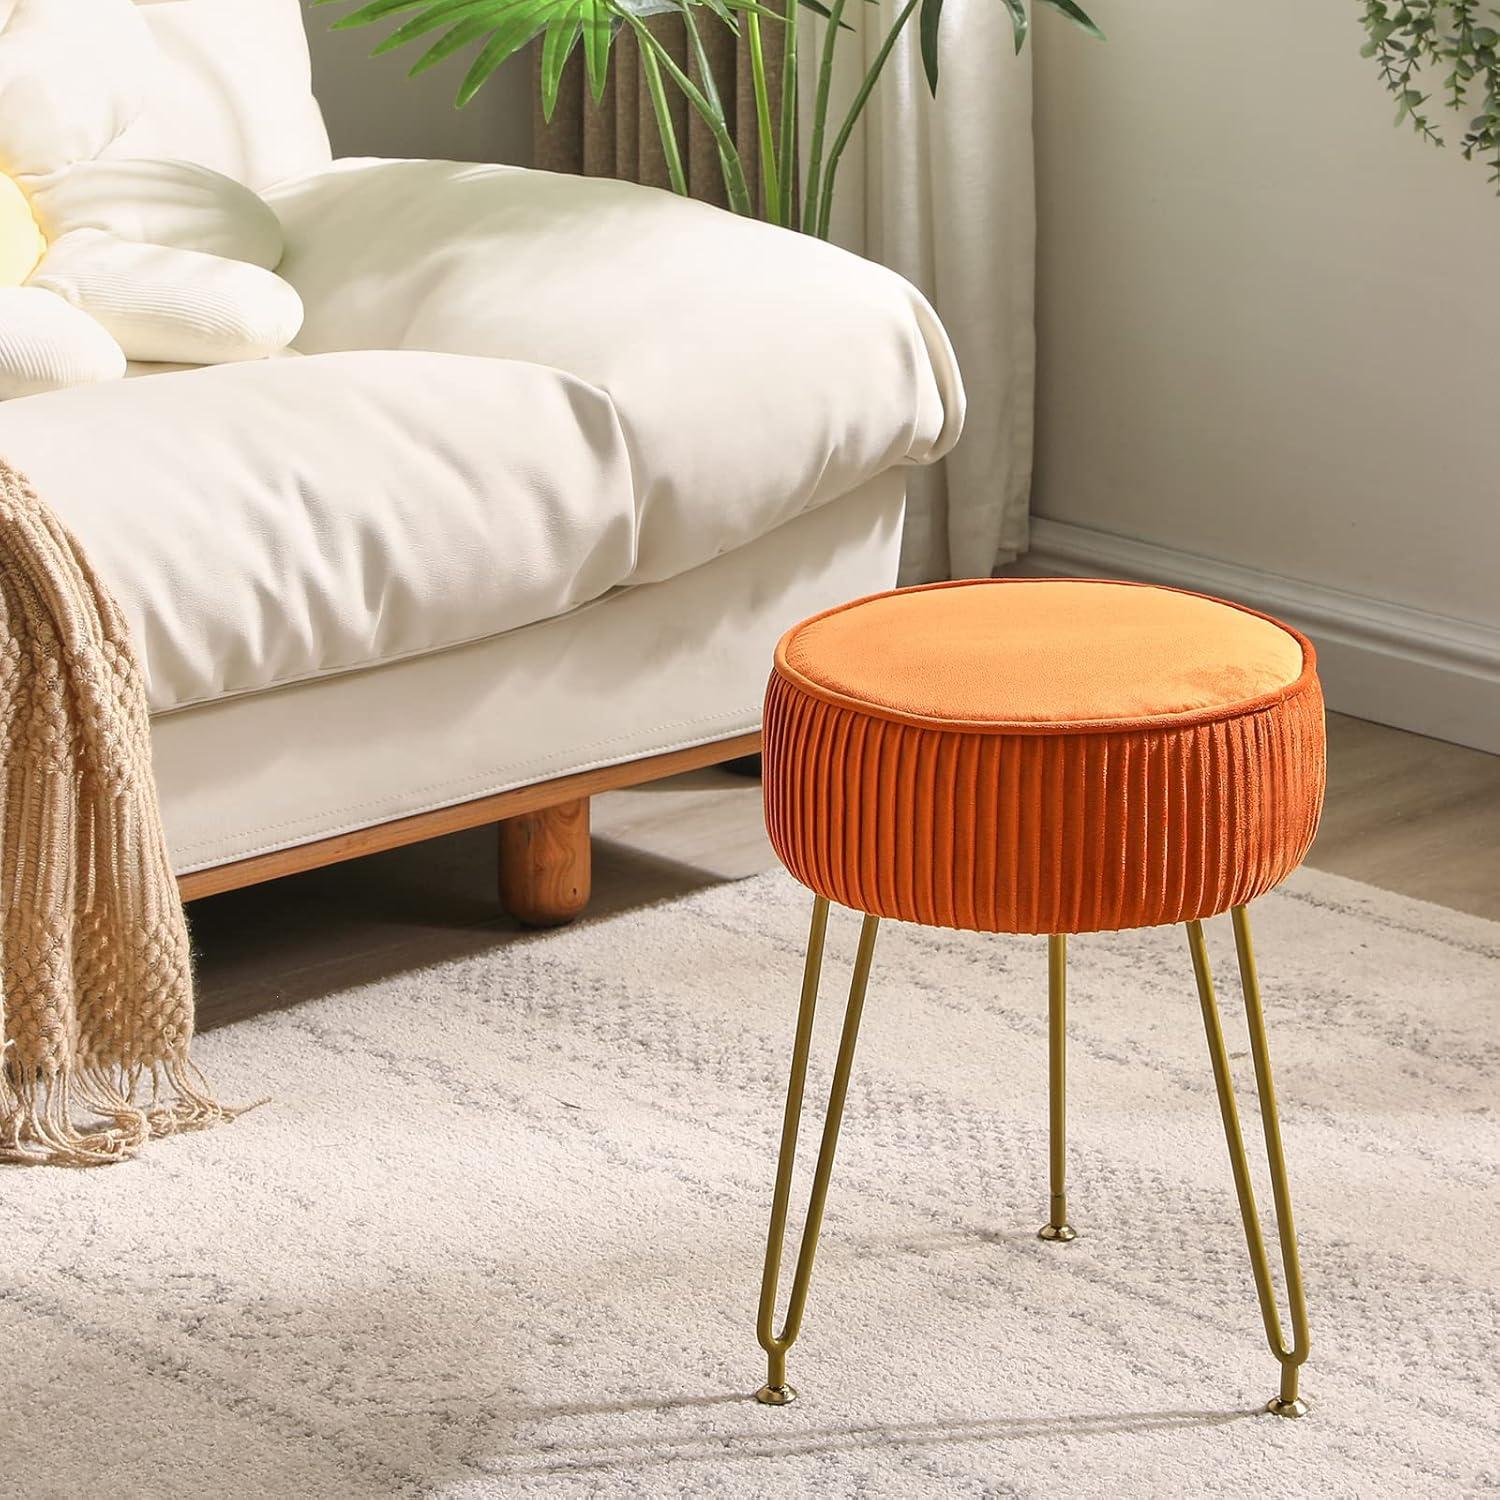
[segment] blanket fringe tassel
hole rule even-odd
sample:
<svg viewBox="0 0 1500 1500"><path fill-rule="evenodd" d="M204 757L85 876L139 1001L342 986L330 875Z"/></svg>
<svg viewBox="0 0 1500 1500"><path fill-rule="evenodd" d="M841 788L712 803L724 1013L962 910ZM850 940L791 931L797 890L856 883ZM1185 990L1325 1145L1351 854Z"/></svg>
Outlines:
<svg viewBox="0 0 1500 1500"><path fill-rule="evenodd" d="M174 1058L154 1065L129 1069L82 1063L61 1070L19 1069L12 1065L0 1071L0 1163L94 1167L133 1158L151 1139L228 1122L246 1111L217 1104L201 1072L186 1058Z"/></svg>

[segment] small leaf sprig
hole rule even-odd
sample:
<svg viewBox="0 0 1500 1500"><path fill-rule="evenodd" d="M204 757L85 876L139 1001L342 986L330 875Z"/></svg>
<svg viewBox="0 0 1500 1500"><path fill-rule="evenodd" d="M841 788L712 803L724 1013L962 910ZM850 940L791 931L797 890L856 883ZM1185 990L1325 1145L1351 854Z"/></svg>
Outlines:
<svg viewBox="0 0 1500 1500"><path fill-rule="evenodd" d="M1441 92L1441 105L1450 111L1470 116L1458 145L1465 160L1483 159L1489 167L1489 179L1500 193L1500 25L1500 12L1472 0L1360 0L1366 39L1362 54L1375 61L1387 89L1397 100L1396 125L1409 122L1419 135L1438 146L1445 143L1431 112L1435 90Z"/></svg>

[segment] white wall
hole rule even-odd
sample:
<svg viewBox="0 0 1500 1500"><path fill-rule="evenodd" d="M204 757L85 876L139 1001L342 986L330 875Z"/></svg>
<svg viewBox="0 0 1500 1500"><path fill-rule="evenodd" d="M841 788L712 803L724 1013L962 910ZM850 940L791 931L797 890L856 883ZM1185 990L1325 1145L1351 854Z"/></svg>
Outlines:
<svg viewBox="0 0 1500 1500"><path fill-rule="evenodd" d="M526 164L531 157L531 116L529 58L522 55L493 76L463 111L454 110L453 100L468 64L467 54L449 59L416 79L405 75L424 49L417 45L376 59L368 55L395 23L332 32L329 27L353 5L305 7L305 20L313 57L314 89L328 123L336 155L410 156Z"/></svg>
<svg viewBox="0 0 1500 1500"><path fill-rule="evenodd" d="M1114 570L1215 583L1299 614L1324 647L1336 705L1500 750L1500 205L1483 169L1390 128L1394 107L1359 49L1363 38L1353 0L1098 0L1091 9L1110 37L1096 44L1045 13L1037 29L1040 364L1035 492L1037 562L1069 571Z"/></svg>

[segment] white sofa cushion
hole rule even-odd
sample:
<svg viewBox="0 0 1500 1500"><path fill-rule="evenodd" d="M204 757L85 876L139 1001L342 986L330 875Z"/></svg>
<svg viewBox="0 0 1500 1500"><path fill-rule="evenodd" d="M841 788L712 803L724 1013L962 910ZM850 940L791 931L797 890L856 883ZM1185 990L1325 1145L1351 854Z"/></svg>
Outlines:
<svg viewBox="0 0 1500 1500"><path fill-rule="evenodd" d="M422 353L372 352L209 368L56 392L0 404L0 449L61 515L124 610L146 670L153 712L419 654L550 618L603 593L632 571L634 531L630 463L608 398L567 373L504 361Z"/></svg>
<svg viewBox="0 0 1500 1500"><path fill-rule="evenodd" d="M299 0L135 0L157 44L151 68L149 105L144 115L111 151L110 155L170 157L196 161L258 189L326 166L331 156L326 128L311 89L309 53ZM82 7L94 0L68 0Z"/></svg>
<svg viewBox="0 0 1500 1500"><path fill-rule="evenodd" d="M850 598L889 587L895 580L902 514L902 475L896 471L721 559L665 583L616 592L559 618L496 638L378 668L216 702L157 718L153 727L154 760L168 841L178 873L232 861L559 776L732 736L758 727L768 664L785 625Z"/></svg>
<svg viewBox="0 0 1500 1500"><path fill-rule="evenodd" d="M267 194L284 225L287 249L279 272L302 293L306 319L296 347L309 352L361 348L430 349L529 360L567 370L608 392L619 413L634 463L640 528L637 582L666 578L734 549L898 464L930 462L949 450L961 429L964 396L948 339L920 293L891 271L811 239L631 184L507 168L435 162L352 161Z"/></svg>

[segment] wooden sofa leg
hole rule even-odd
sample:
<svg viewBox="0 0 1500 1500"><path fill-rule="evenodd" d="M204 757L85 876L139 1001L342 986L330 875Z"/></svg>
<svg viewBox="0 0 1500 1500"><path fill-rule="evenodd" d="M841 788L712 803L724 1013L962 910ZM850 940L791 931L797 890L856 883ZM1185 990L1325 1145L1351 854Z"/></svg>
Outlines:
<svg viewBox="0 0 1500 1500"><path fill-rule="evenodd" d="M499 822L499 891L501 903L510 914L527 926L546 927L564 924L575 918L588 902L591 886L590 803L585 797Z"/></svg>

